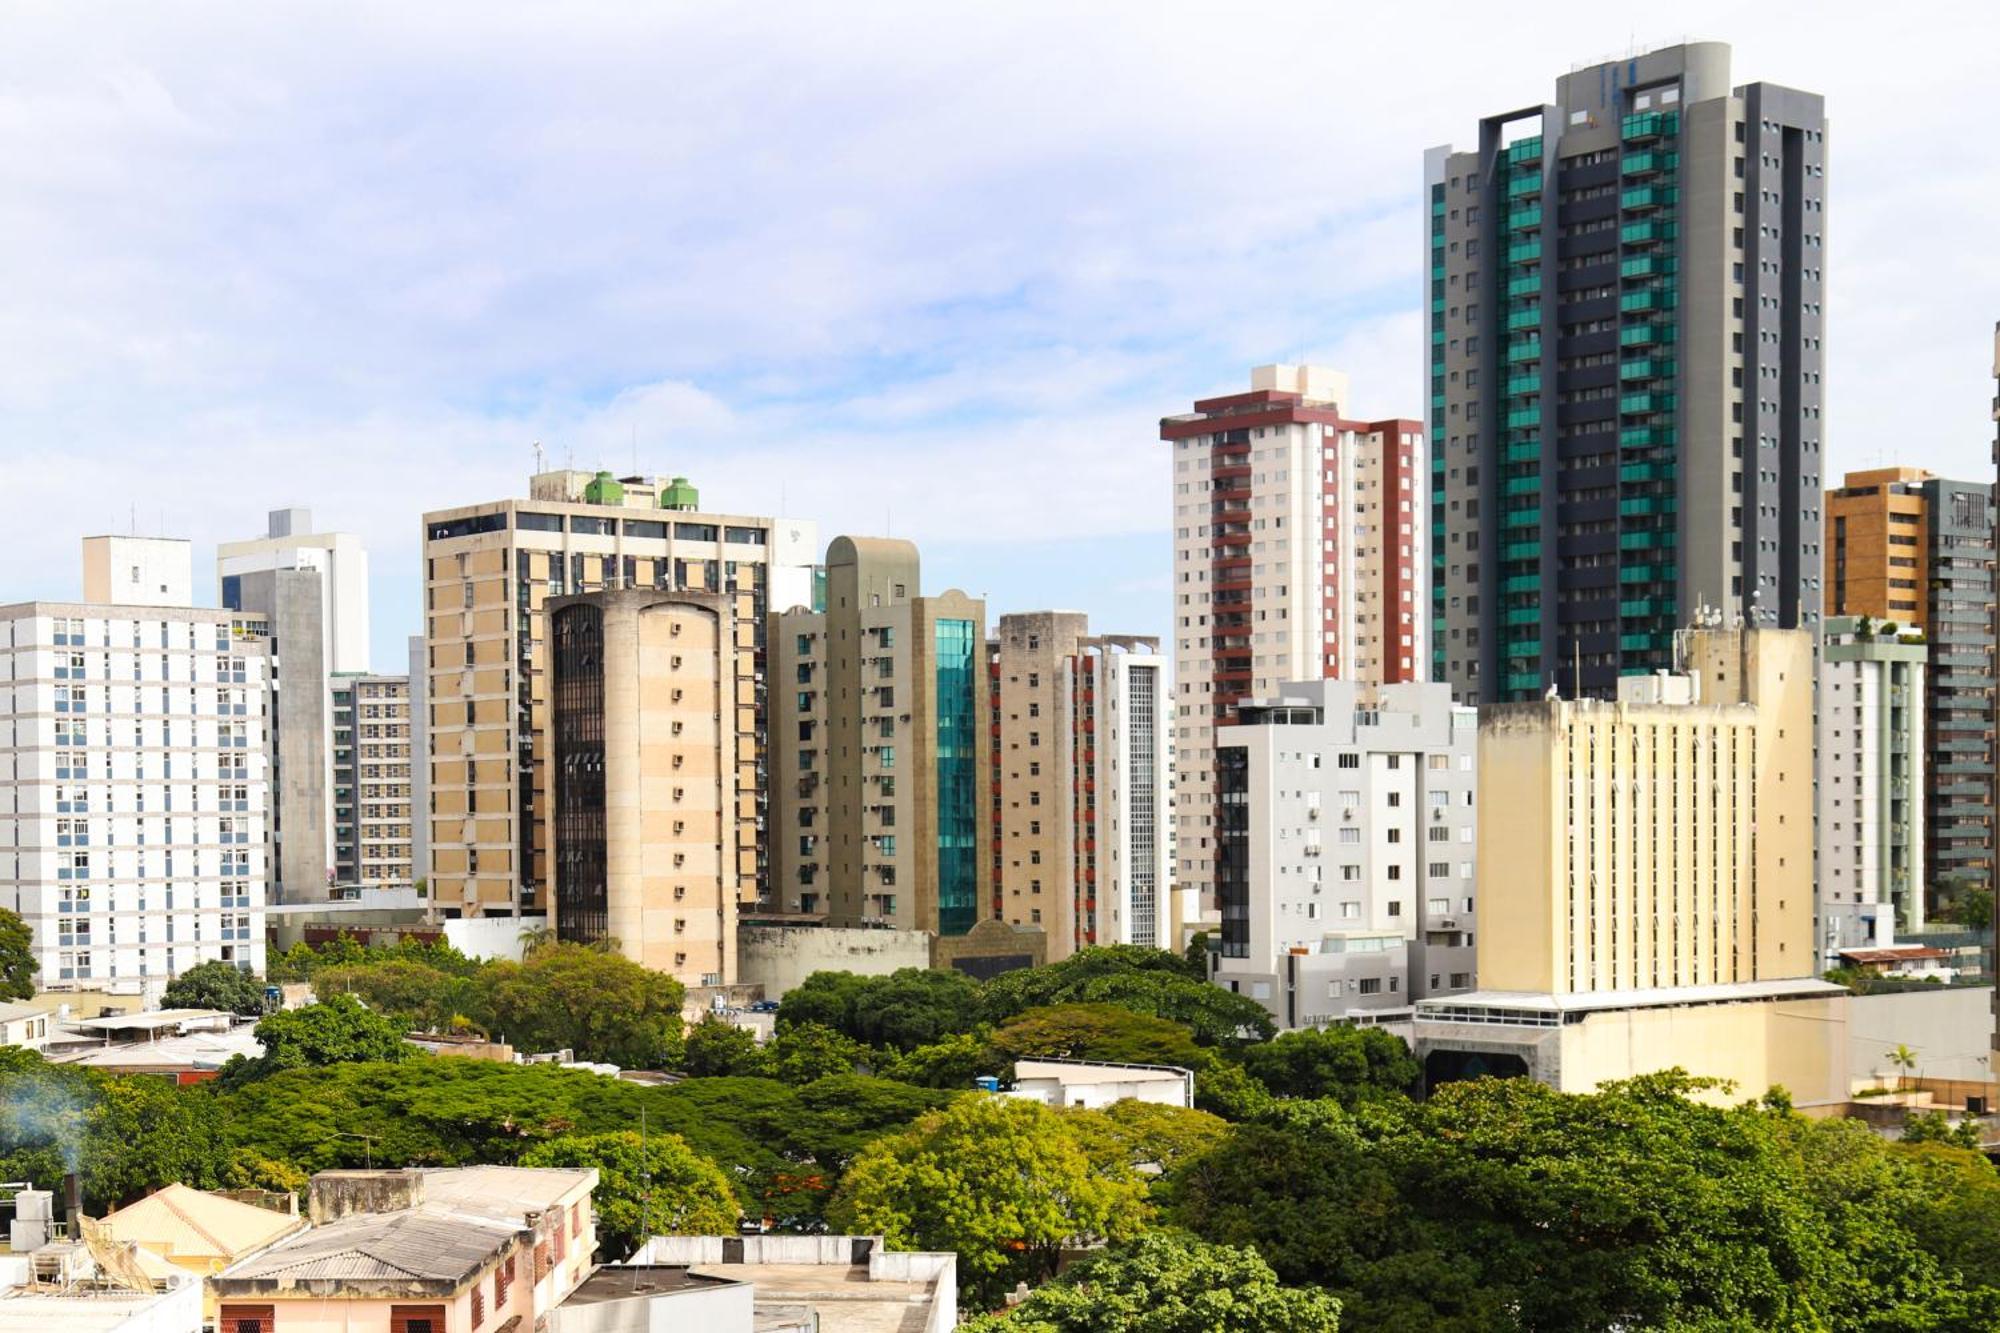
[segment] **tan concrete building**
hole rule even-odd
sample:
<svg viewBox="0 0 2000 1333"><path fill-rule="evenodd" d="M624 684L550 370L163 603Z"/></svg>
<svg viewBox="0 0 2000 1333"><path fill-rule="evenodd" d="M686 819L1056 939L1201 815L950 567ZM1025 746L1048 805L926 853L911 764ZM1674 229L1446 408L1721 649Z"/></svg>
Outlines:
<svg viewBox="0 0 2000 1333"><path fill-rule="evenodd" d="M1813 644L1805 631L1694 630L1683 632L1683 673L1623 678L1618 702L1558 700L1488 707L1481 715L1478 874L1486 899L1476 948L1482 990L1576 993L1768 980L1813 974Z"/></svg>
<svg viewBox="0 0 2000 1333"><path fill-rule="evenodd" d="M526 500L503 500L433 512L425 516L431 894L441 908L471 915L544 909L552 872L549 843L547 600L555 597L614 588L694 590L749 596L754 640L766 609L811 601L817 533L809 521L705 513L688 482L561 470L534 477ZM737 804L738 895L754 902L766 880L756 849L767 789L758 751L765 719L762 645L737 657L738 689L732 717L741 801Z"/></svg>
<svg viewBox="0 0 2000 1333"><path fill-rule="evenodd" d="M838 537L827 548L825 601L774 613L769 620L771 671L771 850L773 896L782 911L824 915L831 926L882 925L961 936L979 920L990 897L991 768L983 602L954 589L933 597L920 594L920 559L914 544L887 538Z"/></svg>
<svg viewBox="0 0 2000 1333"><path fill-rule="evenodd" d="M1897 467L1848 473L1841 488L1827 491L1825 581L1826 615L1867 616L1894 621L1907 628L1924 629L1928 623L1928 506L1924 483L1933 480L1933 474L1918 468Z"/></svg>
<svg viewBox="0 0 2000 1333"><path fill-rule="evenodd" d="M747 686L738 673L737 660L756 651L748 594L621 590L558 598L547 604L552 634L550 736L553 788L547 844L554 849L554 925L558 938L586 943L614 938L625 956L694 987L732 985L736 975L737 904L746 855L739 836L745 810L754 819L754 794L741 789L733 720Z"/></svg>
<svg viewBox="0 0 2000 1333"><path fill-rule="evenodd" d="M1156 638L1089 635L1087 617L1078 612L1053 611L1003 615L987 649L993 728L993 916L1000 921L1047 930L1052 961L1094 944L1133 943L1167 948L1171 938L1172 843L1167 779L1171 704L1167 694L1167 664Z"/></svg>

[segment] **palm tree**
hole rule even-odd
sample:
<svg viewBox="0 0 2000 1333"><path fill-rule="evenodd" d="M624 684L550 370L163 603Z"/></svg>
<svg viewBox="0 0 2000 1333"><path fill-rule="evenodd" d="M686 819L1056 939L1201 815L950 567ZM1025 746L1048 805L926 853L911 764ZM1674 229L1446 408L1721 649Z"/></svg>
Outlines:
<svg viewBox="0 0 2000 1333"><path fill-rule="evenodd" d="M1918 1054L1907 1045L1899 1043L1888 1055L1889 1062L1899 1070L1898 1079L1898 1093L1906 1090L1908 1074L1916 1069L1918 1062Z"/></svg>

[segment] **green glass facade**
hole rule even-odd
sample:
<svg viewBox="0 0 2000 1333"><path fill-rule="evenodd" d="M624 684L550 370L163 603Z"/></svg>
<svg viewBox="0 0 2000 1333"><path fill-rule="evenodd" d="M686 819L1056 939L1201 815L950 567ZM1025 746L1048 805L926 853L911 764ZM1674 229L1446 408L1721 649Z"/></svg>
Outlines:
<svg viewBox="0 0 2000 1333"><path fill-rule="evenodd" d="M972 620L942 619L935 622L934 647L935 661L938 900L938 928L940 935L962 935L969 931L978 920L978 768L976 748L978 738L979 642Z"/></svg>

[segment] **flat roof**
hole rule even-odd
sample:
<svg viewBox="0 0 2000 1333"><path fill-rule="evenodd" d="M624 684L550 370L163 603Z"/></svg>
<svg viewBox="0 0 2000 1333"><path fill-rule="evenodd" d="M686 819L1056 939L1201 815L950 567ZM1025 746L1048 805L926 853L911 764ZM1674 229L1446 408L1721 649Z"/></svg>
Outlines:
<svg viewBox="0 0 2000 1333"><path fill-rule="evenodd" d="M174 1292L145 1294L116 1290L95 1290L75 1294L18 1289L0 1297L0 1330L19 1330L23 1333L42 1333L46 1330L68 1333L113 1333L173 1296Z"/></svg>
<svg viewBox="0 0 2000 1333"><path fill-rule="evenodd" d="M742 1285L737 1279L696 1272L687 1265L601 1265L564 1299L563 1305L587 1305L672 1294L676 1292Z"/></svg>
<svg viewBox="0 0 2000 1333"><path fill-rule="evenodd" d="M1108 1078L1137 1082L1184 1082L1192 1072L1180 1067L1112 1062L1060 1060L1023 1060L1015 1063L1015 1081L1030 1078L1052 1078L1063 1084L1103 1081Z"/></svg>
<svg viewBox="0 0 2000 1333"><path fill-rule="evenodd" d="M696 1273L738 1280L752 1284L758 1309L775 1306L811 1306L818 1316L820 1333L926 1333L937 1294L935 1281L869 1280L867 1265L761 1264L693 1264Z"/></svg>
<svg viewBox="0 0 2000 1333"><path fill-rule="evenodd" d="M1485 1008L1540 1011L1550 1013L1572 1013L1794 998L1813 998L1847 993L1846 988L1817 978L1805 977L1762 981L1580 993L1560 993L1484 990L1417 1001L1416 1018L1419 1023L1436 1012L1469 1008Z"/></svg>
<svg viewBox="0 0 2000 1333"><path fill-rule="evenodd" d="M226 1011L194 1008L149 1011L87 1019L69 1020L69 1026L105 1032L136 1030L152 1030L195 1021L234 1018Z"/></svg>
<svg viewBox="0 0 2000 1333"><path fill-rule="evenodd" d="M0 1022L5 1022L45 1015L53 1015L56 1011L56 1005L30 1002L14 1002L0 1005Z"/></svg>

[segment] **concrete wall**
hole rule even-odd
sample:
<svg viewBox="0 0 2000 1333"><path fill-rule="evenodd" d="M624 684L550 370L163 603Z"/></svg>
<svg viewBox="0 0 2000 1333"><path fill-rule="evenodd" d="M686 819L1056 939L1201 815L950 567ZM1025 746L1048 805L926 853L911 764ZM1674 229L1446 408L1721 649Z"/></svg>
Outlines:
<svg viewBox="0 0 2000 1333"><path fill-rule="evenodd" d="M754 1289L747 1283L716 1287L699 1286L688 1289L626 1299L563 1304L549 1313L547 1333L677 1333L698 1329L703 1333L751 1333L755 1324Z"/></svg>
<svg viewBox="0 0 2000 1333"><path fill-rule="evenodd" d="M1984 987L1942 988L1852 997L1848 1002L1848 1037L1852 1078L1895 1077L1899 1072L1885 1057L1900 1043L1917 1053L1919 1063L1910 1075L1943 1079L1986 1079L1992 1023L1989 1007L1994 992Z"/></svg>
<svg viewBox="0 0 2000 1333"><path fill-rule="evenodd" d="M849 971L865 975L885 975L906 967L927 968L931 965L930 938L925 932L912 931L806 926L773 926L745 924L738 931L738 980L741 985L761 985L766 999L779 1000L815 970Z"/></svg>

